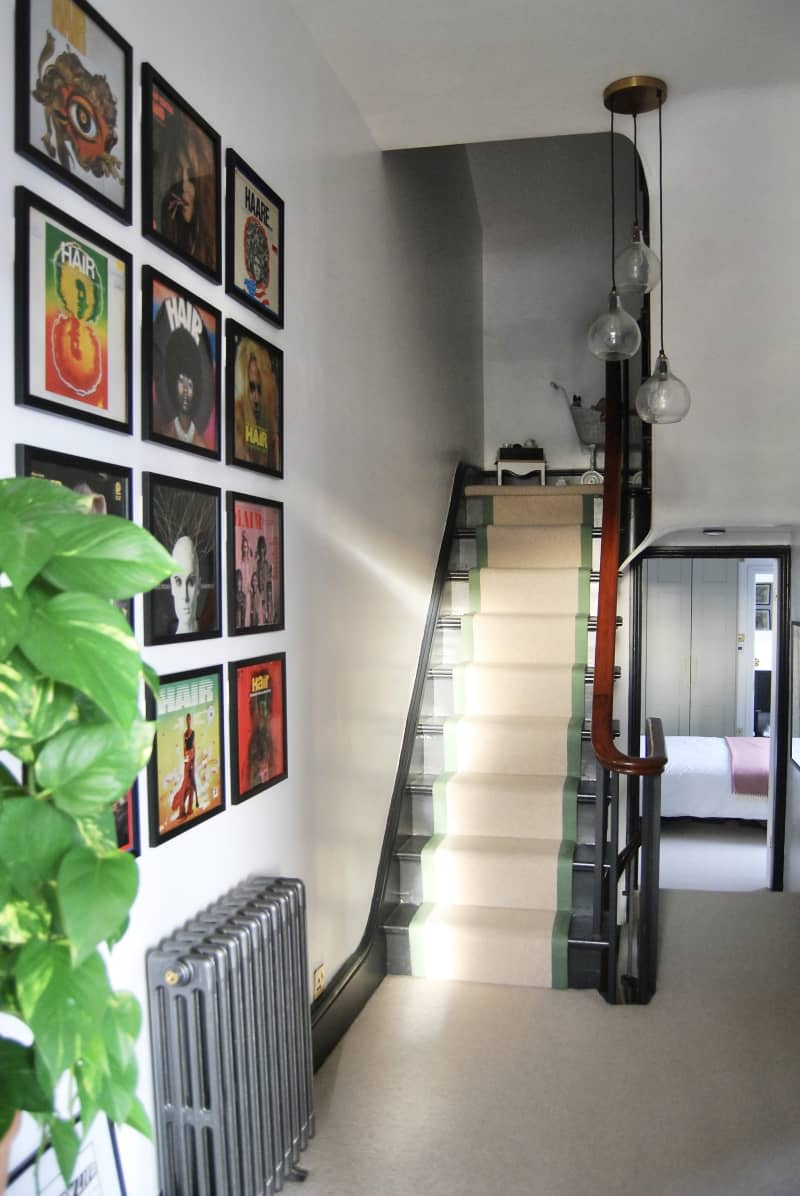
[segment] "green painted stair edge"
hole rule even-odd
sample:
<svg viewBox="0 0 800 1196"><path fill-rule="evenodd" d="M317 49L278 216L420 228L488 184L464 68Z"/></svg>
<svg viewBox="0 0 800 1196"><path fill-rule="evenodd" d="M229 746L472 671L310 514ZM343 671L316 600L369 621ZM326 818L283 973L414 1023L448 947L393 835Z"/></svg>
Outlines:
<svg viewBox="0 0 800 1196"><path fill-rule="evenodd" d="M582 522L584 526L588 525L592 530L594 527L594 509L595 496L591 495L586 495L582 496L583 510Z"/></svg>
<svg viewBox="0 0 800 1196"><path fill-rule="evenodd" d="M425 925L434 908L434 904L429 902L419 906L410 923L408 932L411 969L412 976L420 978L426 977L428 973L427 962Z"/></svg>
<svg viewBox="0 0 800 1196"><path fill-rule="evenodd" d="M582 612L575 616L575 632L574 659L576 663L581 665L585 668L588 662L588 613Z"/></svg>
<svg viewBox="0 0 800 1196"><path fill-rule="evenodd" d="M568 989L568 943L571 914L569 909L559 909L554 916L551 938L551 955L552 989Z"/></svg>
<svg viewBox="0 0 800 1196"><path fill-rule="evenodd" d="M434 834L422 848L420 857L421 867L421 877L423 904L432 900L434 896L435 884L435 866L434 859L436 852L445 838L444 834Z"/></svg>
<svg viewBox="0 0 800 1196"><path fill-rule="evenodd" d="M577 775L566 775L562 795L562 839L573 842L577 837L577 795L580 782Z"/></svg>
<svg viewBox="0 0 800 1196"><path fill-rule="evenodd" d="M433 807L433 827L434 835L444 836L447 832L447 786L455 774L451 772L445 772L435 779L432 789Z"/></svg>
<svg viewBox="0 0 800 1196"><path fill-rule="evenodd" d="M488 530L486 525L481 525L476 527L476 556L477 564L479 568L488 566Z"/></svg>
<svg viewBox="0 0 800 1196"><path fill-rule="evenodd" d="M581 544L581 568L591 568L592 564L593 546L593 529L591 525L582 524L580 536Z"/></svg>

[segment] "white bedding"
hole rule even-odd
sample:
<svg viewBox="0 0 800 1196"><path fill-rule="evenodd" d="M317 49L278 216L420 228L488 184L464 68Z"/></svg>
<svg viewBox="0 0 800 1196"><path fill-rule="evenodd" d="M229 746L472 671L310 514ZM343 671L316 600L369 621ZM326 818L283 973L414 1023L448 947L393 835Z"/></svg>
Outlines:
<svg viewBox="0 0 800 1196"><path fill-rule="evenodd" d="M724 738L687 736L666 736L665 740L668 759L668 765L661 779L661 817L690 816L700 818L732 818L766 820L768 816L768 798L763 796L734 795L731 790L731 769L730 752Z"/></svg>

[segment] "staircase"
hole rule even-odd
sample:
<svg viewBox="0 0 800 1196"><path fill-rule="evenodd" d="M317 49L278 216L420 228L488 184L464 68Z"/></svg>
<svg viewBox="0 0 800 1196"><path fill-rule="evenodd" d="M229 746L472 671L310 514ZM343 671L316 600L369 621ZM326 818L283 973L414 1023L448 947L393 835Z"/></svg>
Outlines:
<svg viewBox="0 0 800 1196"><path fill-rule="evenodd" d="M599 521L601 487L479 486L467 487L463 518L452 546L450 571L428 667L426 689L383 908L388 971L429 977L548 987L595 987L600 980L601 952L591 944L594 778L586 715L593 633L594 528Z"/></svg>

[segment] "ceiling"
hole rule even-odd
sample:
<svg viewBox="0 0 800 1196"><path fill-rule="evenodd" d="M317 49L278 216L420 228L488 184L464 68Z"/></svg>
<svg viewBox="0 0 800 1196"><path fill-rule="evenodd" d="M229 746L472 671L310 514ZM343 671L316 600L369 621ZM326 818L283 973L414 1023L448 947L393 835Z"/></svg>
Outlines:
<svg viewBox="0 0 800 1196"><path fill-rule="evenodd" d="M664 77L673 97L792 81L800 79L800 3L796 0L597 0L289 0L346 90L350 94L380 149L392 149L593 132L608 128L601 95L606 83L631 73Z"/></svg>

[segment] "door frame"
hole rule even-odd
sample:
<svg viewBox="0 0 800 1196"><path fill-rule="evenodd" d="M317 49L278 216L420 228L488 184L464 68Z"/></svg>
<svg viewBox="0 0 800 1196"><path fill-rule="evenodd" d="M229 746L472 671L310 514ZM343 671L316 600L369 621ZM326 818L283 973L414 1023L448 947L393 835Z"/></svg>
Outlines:
<svg viewBox="0 0 800 1196"><path fill-rule="evenodd" d="M690 546L664 546L645 549L631 564L631 607L630 612L632 636L631 653L632 664L629 703L629 733L632 744L635 733L637 755L642 716L642 672L643 656L642 629L644 602L642 572L642 560L654 558L706 559L711 558L759 559L775 561L775 587L779 617L775 629L775 653L773 682L775 699L770 735L776 739L770 889L781 892L784 887L787 790L790 722L791 548L787 545L750 545Z"/></svg>

